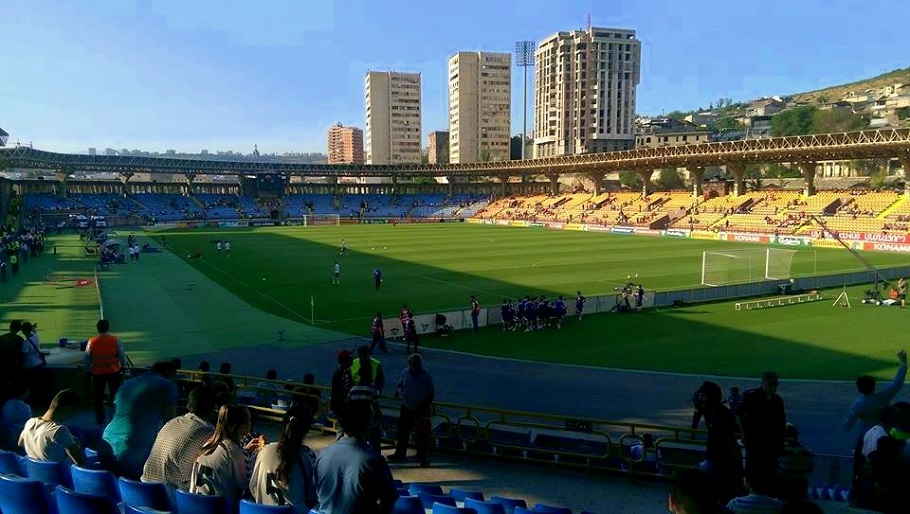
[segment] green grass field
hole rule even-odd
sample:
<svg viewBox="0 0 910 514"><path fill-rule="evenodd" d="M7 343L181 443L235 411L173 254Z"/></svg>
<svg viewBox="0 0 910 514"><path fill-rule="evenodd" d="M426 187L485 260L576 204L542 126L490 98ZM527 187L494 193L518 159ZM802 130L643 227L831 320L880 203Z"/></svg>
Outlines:
<svg viewBox="0 0 910 514"><path fill-rule="evenodd" d="M368 334L370 319L377 310L393 319L404 302L419 314L467 308L470 294L476 294L484 306L495 307L502 299L534 294L574 296L576 289L588 296L607 294L635 273L648 291L696 287L700 282L702 251L757 248L749 245L670 238L658 238L459 224L417 224L168 231L147 234L156 240L165 235L173 252L143 256L140 265L115 266L100 275L105 310L135 360L147 361L160 356L189 355L260 343L294 347ZM476 334L459 332L446 342L425 335L423 345L488 355L573 364L717 375L752 376L772 367L789 377L848 380L863 372L884 377L893 372L894 352L907 345L902 336L910 330L907 310L860 305L863 287L851 287L852 310L830 305L839 291L828 292L829 301L758 311L735 311L731 302L723 302L649 311L640 315L605 314L566 320L562 330L550 329L532 333L504 333L492 326ZM75 299L77 291L50 284L35 270L33 279L13 295L14 287L0 289L4 305L13 305L13 315L40 321L45 342L72 332L91 335L98 306L82 288ZM827 274L861 269L861 265L844 250L818 249L796 253L792 268L796 275ZM60 238L61 255L43 257L58 274L84 273L92 264L78 255L72 235ZM909 265L908 255L864 254L877 266ZM213 240L228 239L234 248L231 257L216 254ZM371 271L378 265L386 277L381 291L374 291ZM341 285L330 284L334 260L342 265ZM288 332L284 342L273 340L276 327ZM348 241L348 255L338 255L342 237ZM202 259L187 259L196 250L203 254ZM311 297L314 302L315 323L311 323ZM399 326L394 318L386 327Z"/></svg>

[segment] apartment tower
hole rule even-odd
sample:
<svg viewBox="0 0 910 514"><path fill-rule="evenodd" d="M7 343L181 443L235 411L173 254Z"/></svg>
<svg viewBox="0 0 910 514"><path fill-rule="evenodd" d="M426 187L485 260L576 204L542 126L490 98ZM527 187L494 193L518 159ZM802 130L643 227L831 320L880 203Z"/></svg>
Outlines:
<svg viewBox="0 0 910 514"><path fill-rule="evenodd" d="M366 125L366 160L368 164L421 163L421 77L419 73L379 72L371 71L366 74L365 85Z"/></svg>
<svg viewBox="0 0 910 514"><path fill-rule="evenodd" d="M449 58L449 163L461 163L510 160L511 53L460 52Z"/></svg>
<svg viewBox="0 0 910 514"><path fill-rule="evenodd" d="M338 122L329 129L327 136L327 148L328 164L364 164L363 138L363 133L361 129L354 127L346 127Z"/></svg>
<svg viewBox="0 0 910 514"><path fill-rule="evenodd" d="M434 131L429 134L428 141L428 160L429 164L449 164L449 132L445 131Z"/></svg>
<svg viewBox="0 0 910 514"><path fill-rule="evenodd" d="M585 30L558 33L547 38L540 43L535 53L534 130L534 157L544 157L615 151L634 148L635 134L636 90L640 77L641 46L633 30L590 27Z"/></svg>

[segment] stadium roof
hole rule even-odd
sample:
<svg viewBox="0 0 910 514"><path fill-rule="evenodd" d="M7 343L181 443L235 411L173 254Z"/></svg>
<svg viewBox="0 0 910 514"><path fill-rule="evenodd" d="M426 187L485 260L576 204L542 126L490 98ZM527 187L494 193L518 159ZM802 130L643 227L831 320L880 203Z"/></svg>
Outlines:
<svg viewBox="0 0 910 514"><path fill-rule="evenodd" d="M128 174L139 172L164 173L180 173L189 175L224 174L280 173L289 175L333 177L392 177L401 178L435 176L496 176L503 178L511 176L541 174L553 177L566 173L587 173L601 176L609 172L631 170L653 170L668 167L697 167L779 162L803 163L824 161L878 158L895 158L910 159L910 129L882 129L846 133L822 134L728 141L588 154L522 160L457 164L341 165L212 160L159 157L88 155L54 153L21 146L0 149L0 168L12 167Z"/></svg>

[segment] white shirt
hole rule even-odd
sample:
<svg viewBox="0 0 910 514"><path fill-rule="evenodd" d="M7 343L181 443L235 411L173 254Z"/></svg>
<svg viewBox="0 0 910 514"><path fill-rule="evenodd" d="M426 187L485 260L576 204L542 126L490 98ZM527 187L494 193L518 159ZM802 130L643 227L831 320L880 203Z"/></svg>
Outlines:
<svg viewBox="0 0 910 514"><path fill-rule="evenodd" d="M40 366L45 363L39 351L40 345L37 333L33 332L23 342L21 348L21 352L23 355L23 367L28 369Z"/></svg>
<svg viewBox="0 0 910 514"><path fill-rule="evenodd" d="M875 425L864 434L862 453L867 458L872 452L877 450L878 440L889 435L882 425Z"/></svg>
<svg viewBox="0 0 910 514"><path fill-rule="evenodd" d="M231 249L231 245L229 242L225 242L224 244L224 248L226 251L230 251Z"/></svg>
<svg viewBox="0 0 910 514"><path fill-rule="evenodd" d="M71 463L70 459L66 452L66 448L79 444L66 426L54 421L46 421L38 416L27 421L21 434L19 444L25 449L26 455L36 460L63 463Z"/></svg>
<svg viewBox="0 0 910 514"><path fill-rule="evenodd" d="M190 492L195 494L220 495L227 498L228 503L232 505L238 501L237 494L248 486L246 467L246 460L242 448L236 443L229 441L224 441L216 447L211 454L199 456L194 463L190 485ZM199 476L201 471L203 476Z"/></svg>
<svg viewBox="0 0 910 514"><path fill-rule="evenodd" d="M290 469L287 483L274 481L272 485L277 488L287 504L293 505L296 514L307 514L309 510L307 503L315 504L317 500L315 485L315 454L307 446L300 446L300 460L292 464ZM277 493L268 494L270 476L275 473L280 462L277 443L270 443L261 449L258 454L249 485L251 494L257 503L268 505L279 505L276 499Z"/></svg>
<svg viewBox="0 0 910 514"><path fill-rule="evenodd" d="M334 273L339 274L340 272L340 264L337 264L337 262L334 266Z"/></svg>
<svg viewBox="0 0 910 514"><path fill-rule="evenodd" d="M216 245L216 249L220 251L222 248L222 243L220 242L219 241Z"/></svg>

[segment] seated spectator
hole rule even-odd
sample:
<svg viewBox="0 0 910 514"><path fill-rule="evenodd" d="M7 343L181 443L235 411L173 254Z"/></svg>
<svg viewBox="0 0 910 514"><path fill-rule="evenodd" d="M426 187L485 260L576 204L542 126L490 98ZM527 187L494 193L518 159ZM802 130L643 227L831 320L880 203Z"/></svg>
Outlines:
<svg viewBox="0 0 910 514"><path fill-rule="evenodd" d="M692 469L685 471L678 476L668 498L668 511L673 514L719 514L725 511L718 505L711 478L704 471Z"/></svg>
<svg viewBox="0 0 910 514"><path fill-rule="evenodd" d="M371 430L372 410L370 402L361 400L348 400L339 416L339 420L342 430L339 440L321 451L316 462L316 485L320 512L350 512L354 513L369 512L392 513L398 494L389 468L384 458L366 443Z"/></svg>
<svg viewBox="0 0 910 514"><path fill-rule="evenodd" d="M143 471L143 467L155 441L160 428L175 415L179 395L177 385L170 379L176 370L170 361L161 361L153 365L150 371L127 381L118 390L114 400L115 410L113 418L104 431L103 437L112 447L117 463L117 471L122 475L132 479L139 479Z"/></svg>
<svg viewBox="0 0 910 514"><path fill-rule="evenodd" d="M735 514L778 514L783 506L783 501L770 496L773 484L767 482L766 477L762 474L748 475L745 481L749 491L748 495L731 499L726 508Z"/></svg>
<svg viewBox="0 0 910 514"><path fill-rule="evenodd" d="M257 405L269 407L272 405L277 403L278 397L276 391L280 390L280 385L275 382L278 378L277 370L271 369L267 371L265 378L269 381L263 381L257 384L256 388L257 388L256 396L253 403Z"/></svg>
<svg viewBox="0 0 910 514"><path fill-rule="evenodd" d="M230 505L236 504L248 484L245 456L239 442L250 430L250 414L246 407L239 405L226 405L221 407L213 434L202 446L200 455L196 458L191 475L190 493L223 496Z"/></svg>
<svg viewBox="0 0 910 514"><path fill-rule="evenodd" d="M282 432L277 443L268 444L259 453L250 479L250 492L257 503L269 505L293 505L297 514L307 514L317 503L315 484L315 453L303 443L313 421L313 413L303 404L293 404L284 415Z"/></svg>
<svg viewBox="0 0 910 514"><path fill-rule="evenodd" d="M881 410L879 423L868 430L863 437L863 441L861 453L866 458L877 449L879 439L888 436L890 431L898 425L899 419L899 414L896 406L888 406Z"/></svg>
<svg viewBox="0 0 910 514"><path fill-rule="evenodd" d="M226 384L227 384L229 390L228 392L232 394L236 394L236 386L233 378L228 375L232 375L232 365L228 362L224 362L219 366L219 370L220 376L217 378Z"/></svg>
<svg viewBox="0 0 910 514"><path fill-rule="evenodd" d="M214 434L214 427L210 421L214 412L215 395L211 388L205 385L199 385L190 392L187 405L188 413L167 422L158 433L148 458L144 466L141 478L142 482L156 482L165 483L171 491L178 489L185 491L190 490L190 479L194 463L202 446Z"/></svg>
<svg viewBox="0 0 910 514"><path fill-rule="evenodd" d="M784 451L779 460L779 466L777 475L776 498L786 501L793 499L803 499L807 497L810 476L814 468L814 453L799 441L799 434L796 426L789 423L786 426Z"/></svg>
<svg viewBox="0 0 910 514"><path fill-rule="evenodd" d="M2 421L13 425L22 426L33 417L31 408L25 401L29 394L29 388L23 383L12 383L9 388L10 394L10 399L5 402L2 408Z"/></svg>
<svg viewBox="0 0 910 514"><path fill-rule="evenodd" d="M265 436L260 432L254 430L257 424L258 414L257 410L250 410L250 431L240 439L240 444L244 449L244 455L246 462L247 477L251 474L258 455L259 450L267 443Z"/></svg>
<svg viewBox="0 0 910 514"><path fill-rule="evenodd" d="M78 411L80 404L79 394L73 389L64 389L55 396L44 416L32 418L27 421L19 438L19 446L25 449L26 455L36 460L63 463L71 463L81 466L85 464L85 456L81 446L65 424Z"/></svg>

